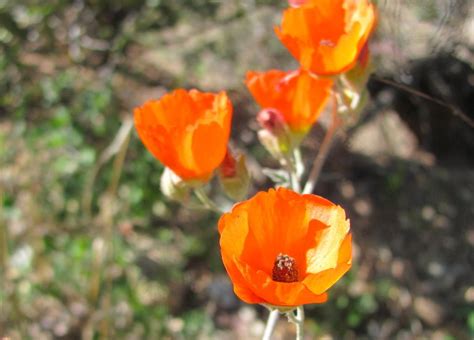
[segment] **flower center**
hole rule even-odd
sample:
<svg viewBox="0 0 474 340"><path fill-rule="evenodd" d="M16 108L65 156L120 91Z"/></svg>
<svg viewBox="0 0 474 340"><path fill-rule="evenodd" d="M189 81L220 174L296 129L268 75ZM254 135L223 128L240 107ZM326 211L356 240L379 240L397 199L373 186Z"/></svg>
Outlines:
<svg viewBox="0 0 474 340"><path fill-rule="evenodd" d="M298 272L295 259L286 254L280 253L276 258L274 264L272 272L272 278L274 281L287 283L294 282L298 282Z"/></svg>

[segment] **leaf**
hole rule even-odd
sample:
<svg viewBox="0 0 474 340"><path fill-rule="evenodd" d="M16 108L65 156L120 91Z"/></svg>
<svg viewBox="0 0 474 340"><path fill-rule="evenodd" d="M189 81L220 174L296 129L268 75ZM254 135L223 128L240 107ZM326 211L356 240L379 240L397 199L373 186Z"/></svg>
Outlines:
<svg viewBox="0 0 474 340"><path fill-rule="evenodd" d="M267 176L269 178L276 184L281 185L279 186L289 187L290 183L290 180L288 172L284 170L280 169L263 168L262 170L263 174Z"/></svg>

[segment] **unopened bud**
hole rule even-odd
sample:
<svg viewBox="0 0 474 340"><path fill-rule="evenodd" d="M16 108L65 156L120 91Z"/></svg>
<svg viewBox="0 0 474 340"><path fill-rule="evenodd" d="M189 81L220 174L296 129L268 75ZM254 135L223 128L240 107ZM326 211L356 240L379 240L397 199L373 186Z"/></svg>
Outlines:
<svg viewBox="0 0 474 340"><path fill-rule="evenodd" d="M361 92L365 88L368 81L369 77L372 72L373 68L372 66L369 48L367 42L361 50L356 63L354 67L341 76L344 78L344 82L350 86L346 86L346 90L349 90L353 92Z"/></svg>
<svg viewBox="0 0 474 340"><path fill-rule="evenodd" d="M283 157L285 152L282 152L278 138L267 130L263 129L258 131L258 138L260 142L271 155L276 159L280 160L285 157Z"/></svg>
<svg viewBox="0 0 474 340"><path fill-rule="evenodd" d="M285 155L291 150L292 142L290 129L286 123L282 114L279 110L272 108L267 108L260 111L257 115L257 120L262 129L258 131L258 138L262 144L273 157L281 161L285 159Z"/></svg>
<svg viewBox="0 0 474 340"><path fill-rule="evenodd" d="M231 198L237 201L242 200L247 194L250 181L250 177L244 155L240 154L236 156L228 149L225 157L219 169L219 179L221 186L226 194Z"/></svg>
<svg viewBox="0 0 474 340"><path fill-rule="evenodd" d="M189 188L188 184L184 181L177 175L173 171L166 167L160 179L160 185L162 193L168 198L172 200L180 201L184 201L188 199L189 195Z"/></svg>
<svg viewBox="0 0 474 340"><path fill-rule="evenodd" d="M220 173L224 178L235 177L236 173L237 173L236 164L237 163L235 158L231 151L228 148L224 158L220 166Z"/></svg>
<svg viewBox="0 0 474 340"><path fill-rule="evenodd" d="M262 110L257 114L257 121L261 127L275 134L279 134L283 132L287 127L286 123L282 114L279 110L272 108L266 108Z"/></svg>
<svg viewBox="0 0 474 340"><path fill-rule="evenodd" d="M366 42L362 48L359 54L357 62L362 68L366 68L367 67L370 60L370 56L368 42Z"/></svg>
<svg viewBox="0 0 474 340"><path fill-rule="evenodd" d="M354 124L360 119L360 114L367 103L368 95L367 87L366 86L372 71L372 65L369 50L367 42L360 52L355 66L344 74L340 75L341 83L342 86L339 93L339 97L340 101L338 111L345 124L349 126Z"/></svg>
<svg viewBox="0 0 474 340"><path fill-rule="evenodd" d="M345 126L352 126L359 121L361 113L366 105L368 98L368 91L364 88L358 93L347 90L341 93L341 102L338 108L339 117L343 120Z"/></svg>

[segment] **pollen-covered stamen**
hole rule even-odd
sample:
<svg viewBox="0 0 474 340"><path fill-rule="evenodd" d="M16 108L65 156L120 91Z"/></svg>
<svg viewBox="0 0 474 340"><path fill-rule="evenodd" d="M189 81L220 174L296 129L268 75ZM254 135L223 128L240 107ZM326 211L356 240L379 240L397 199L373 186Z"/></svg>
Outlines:
<svg viewBox="0 0 474 340"><path fill-rule="evenodd" d="M280 253L276 258L274 264L272 272L272 278L274 281L287 283L294 282L298 282L298 272L295 259L285 254Z"/></svg>

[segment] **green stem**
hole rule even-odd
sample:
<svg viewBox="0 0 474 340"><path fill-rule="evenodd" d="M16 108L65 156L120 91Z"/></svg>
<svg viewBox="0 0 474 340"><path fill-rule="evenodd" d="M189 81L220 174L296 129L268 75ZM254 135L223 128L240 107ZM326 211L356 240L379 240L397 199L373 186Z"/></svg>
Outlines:
<svg viewBox="0 0 474 340"><path fill-rule="evenodd" d="M302 171L300 172L304 172L304 165L303 163L301 151L299 147L295 147L293 151L293 156L297 173L298 173L298 171L301 167Z"/></svg>
<svg viewBox="0 0 474 340"><path fill-rule="evenodd" d="M269 315L262 340L270 340L275 327L279 317L279 311L276 309L272 310L271 310Z"/></svg>
<svg viewBox="0 0 474 340"><path fill-rule="evenodd" d="M304 171L304 166L302 160L301 152L299 147L295 147L293 150L292 154L292 158L294 166L294 174L296 178L296 187L293 189L297 192L300 193L302 188L301 189L300 175L305 172Z"/></svg>
<svg viewBox="0 0 474 340"><path fill-rule="evenodd" d="M289 171L291 187L294 191L299 193L301 190L301 188L298 176L297 175L296 170L292 169L294 170Z"/></svg>
<svg viewBox="0 0 474 340"><path fill-rule="evenodd" d="M299 306L297 309L297 318L299 322L298 322L296 326L297 330L296 339L299 340L303 340L304 334L304 319L305 317L304 312L304 308L303 306Z"/></svg>
<svg viewBox="0 0 474 340"><path fill-rule="evenodd" d="M291 188L296 192L301 192L300 178L298 174L298 169L301 165L301 155L299 151L299 148L295 148L289 155L285 156L286 168L289 177L290 183Z"/></svg>

